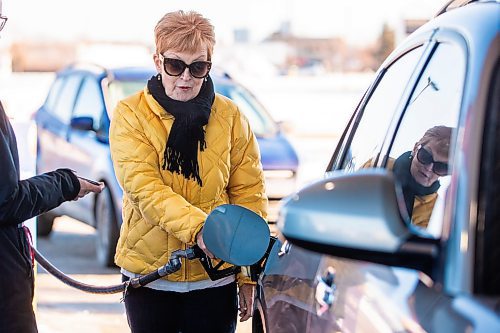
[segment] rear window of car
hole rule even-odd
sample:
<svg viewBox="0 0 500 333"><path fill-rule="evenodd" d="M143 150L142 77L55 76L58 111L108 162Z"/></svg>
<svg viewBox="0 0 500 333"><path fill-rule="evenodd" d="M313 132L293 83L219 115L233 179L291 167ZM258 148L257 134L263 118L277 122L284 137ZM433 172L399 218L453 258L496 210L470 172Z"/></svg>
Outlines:
<svg viewBox="0 0 500 333"><path fill-rule="evenodd" d="M63 77L58 77L54 82L51 87L48 94L45 104L47 110L53 110L55 106L58 97L62 88L64 79Z"/></svg>

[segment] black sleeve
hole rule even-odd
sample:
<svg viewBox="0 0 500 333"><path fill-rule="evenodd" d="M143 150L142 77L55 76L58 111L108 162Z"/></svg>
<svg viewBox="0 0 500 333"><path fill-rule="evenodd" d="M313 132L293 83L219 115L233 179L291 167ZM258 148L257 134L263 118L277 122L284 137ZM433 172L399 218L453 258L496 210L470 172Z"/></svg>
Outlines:
<svg viewBox="0 0 500 333"><path fill-rule="evenodd" d="M58 169L58 170L16 182L13 186L9 186L10 192L3 190L4 182L0 182L2 189L0 192L0 225L5 223L10 224L17 224L54 208L58 206L65 201L73 200L77 195L80 189L79 181L75 175L69 169Z"/></svg>
<svg viewBox="0 0 500 333"><path fill-rule="evenodd" d="M63 202L74 199L77 195L80 189L79 181L70 169L60 169L24 180L19 180L18 161L16 142L14 133L6 116L2 109L0 112L0 225L9 224L16 224L38 215L58 206Z"/></svg>

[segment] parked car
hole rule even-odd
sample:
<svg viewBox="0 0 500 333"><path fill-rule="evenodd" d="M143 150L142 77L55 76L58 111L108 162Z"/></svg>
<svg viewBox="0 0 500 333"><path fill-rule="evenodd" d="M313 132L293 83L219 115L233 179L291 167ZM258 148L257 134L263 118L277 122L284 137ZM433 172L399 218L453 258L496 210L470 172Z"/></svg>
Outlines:
<svg viewBox="0 0 500 333"><path fill-rule="evenodd" d="M75 202L68 202L53 210L39 217L38 235L47 235L51 232L54 218L61 215L67 215L97 228L97 242L96 246L98 259L103 265L113 265L113 258L121 224L122 191L115 178L109 151L108 134L113 108L119 100L142 89L150 77L155 74L154 68L118 68L114 69L85 65L69 66L58 73L51 87L45 102L34 115L37 126L37 172L41 173L61 167L72 168L82 177L104 182L107 186L101 194L88 196ZM270 199L271 212L270 217L276 216L280 199L294 191L298 167L298 160L296 152L278 125L254 96L244 87L225 74L215 71L211 74L217 92L233 99L248 119L259 143L266 182L267 193Z"/></svg>
<svg viewBox="0 0 500 333"><path fill-rule="evenodd" d="M453 1L434 18L409 36L383 63L350 119L331 158L324 178L305 187L285 200L278 219L279 237L272 247L258 283L253 319L253 332L500 332L500 5L500 1ZM430 147L431 141L416 146L427 130L437 126L452 128L447 157ZM437 190L429 194L416 192L420 187L410 183L418 178L400 178L398 169L413 177L413 165L422 177L432 175L439 180L423 187ZM430 216L421 227L416 225L417 199L432 194ZM406 196L412 188L418 197ZM399 162L397 170L394 160L402 156Z"/></svg>

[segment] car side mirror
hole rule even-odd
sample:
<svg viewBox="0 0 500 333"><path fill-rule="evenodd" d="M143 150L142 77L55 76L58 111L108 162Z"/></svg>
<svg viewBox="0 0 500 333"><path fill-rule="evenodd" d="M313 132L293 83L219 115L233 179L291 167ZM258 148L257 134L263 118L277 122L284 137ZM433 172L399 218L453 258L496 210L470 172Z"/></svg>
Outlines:
<svg viewBox="0 0 500 333"><path fill-rule="evenodd" d="M333 173L327 178L306 187L293 196L289 197L281 209L278 227L281 233L292 243L310 250L335 256L387 265L417 269L431 276L432 264L438 252L438 241L419 234L418 230L405 222L400 212L395 183L392 172L382 169L365 169L351 174Z"/></svg>
<svg viewBox="0 0 500 333"><path fill-rule="evenodd" d="M71 128L78 130L85 131L93 131L93 118L91 117L84 116L80 117L76 117L72 118L70 124Z"/></svg>

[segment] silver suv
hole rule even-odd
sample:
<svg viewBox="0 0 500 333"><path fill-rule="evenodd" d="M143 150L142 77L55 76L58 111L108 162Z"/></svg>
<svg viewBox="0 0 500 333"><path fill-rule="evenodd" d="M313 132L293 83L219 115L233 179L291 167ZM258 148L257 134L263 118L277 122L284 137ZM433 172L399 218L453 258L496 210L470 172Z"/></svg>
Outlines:
<svg viewBox="0 0 500 333"><path fill-rule="evenodd" d="M279 237L272 249L259 279L253 323L253 332L500 332L500 1L453 1L434 18L407 38L384 62L351 118L330 161L324 178L304 188L287 199L278 218Z"/></svg>

